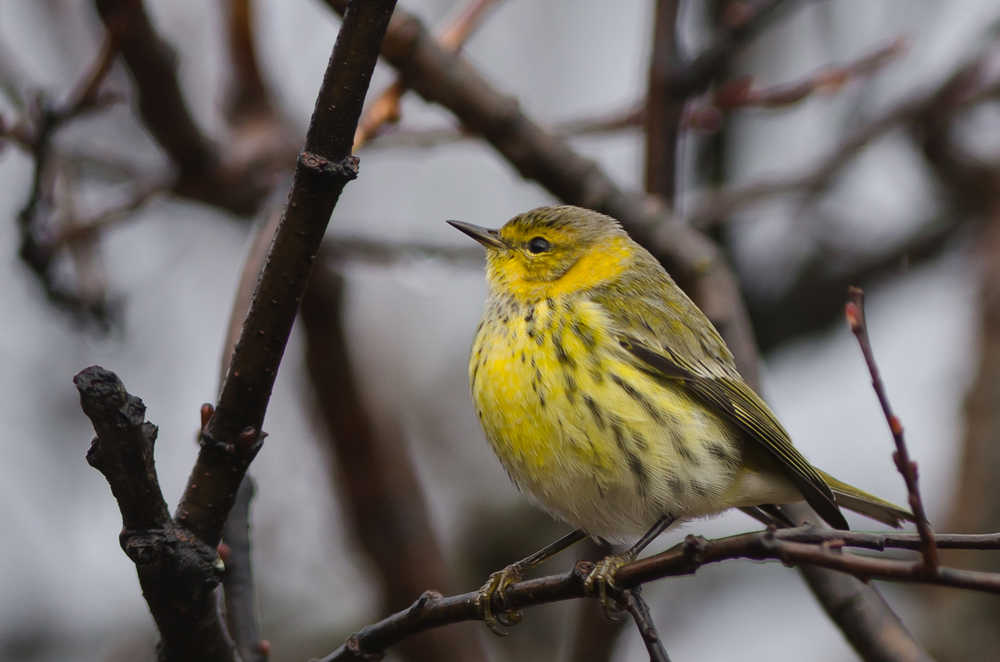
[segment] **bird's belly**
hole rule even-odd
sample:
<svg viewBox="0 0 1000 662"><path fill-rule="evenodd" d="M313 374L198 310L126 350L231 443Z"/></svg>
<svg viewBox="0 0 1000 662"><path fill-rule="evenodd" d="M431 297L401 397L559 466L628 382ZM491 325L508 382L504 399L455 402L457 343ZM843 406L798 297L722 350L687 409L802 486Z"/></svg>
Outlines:
<svg viewBox="0 0 1000 662"><path fill-rule="evenodd" d="M470 366L473 395L488 440L513 481L550 512L593 535L616 539L644 532L663 515L684 519L715 513L734 505L729 496L741 464L741 442L726 422L713 415L679 389L660 382L625 361L610 340L600 336L598 324L584 325L585 333L554 327L508 324L501 330L484 328L478 336Z"/></svg>

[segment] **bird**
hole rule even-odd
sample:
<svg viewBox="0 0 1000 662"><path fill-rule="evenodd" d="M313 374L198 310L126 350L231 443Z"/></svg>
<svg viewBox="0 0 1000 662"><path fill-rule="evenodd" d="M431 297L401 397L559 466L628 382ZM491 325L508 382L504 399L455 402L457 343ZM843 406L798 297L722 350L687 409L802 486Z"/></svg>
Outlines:
<svg viewBox="0 0 1000 662"><path fill-rule="evenodd" d="M840 506L892 526L913 518L908 511L839 480L813 466L797 449L771 409L738 373L731 351L708 318L675 283L656 258L629 236L617 220L592 210L566 205L541 207L516 215L497 230L453 220L447 222L485 247L488 293L467 366L472 396L485 436L515 486L548 512L573 527L572 532L543 549L493 574L478 595L484 622L498 635L521 617L517 612L494 613L493 603L522 572L585 537L616 542L638 538L625 552L602 560L587 579L587 590L595 589L608 612L614 572L673 524L738 508L764 521L790 522L776 506L804 500L833 528L848 529Z"/></svg>

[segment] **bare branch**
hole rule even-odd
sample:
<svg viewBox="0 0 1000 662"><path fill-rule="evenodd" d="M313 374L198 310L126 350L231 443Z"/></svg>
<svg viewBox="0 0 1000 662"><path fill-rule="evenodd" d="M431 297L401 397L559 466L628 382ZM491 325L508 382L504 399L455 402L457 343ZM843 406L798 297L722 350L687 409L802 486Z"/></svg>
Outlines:
<svg viewBox="0 0 1000 662"><path fill-rule="evenodd" d="M108 29L114 29L118 35L120 51L131 74L137 92L139 113L147 129L167 154L177 170L177 177L173 189L176 194L242 214L253 213L274 185L274 170L287 167L284 153L276 152L274 146L265 141L257 156L266 158L250 158L240 152L242 145L237 142L232 151L220 152L219 147L198 126L188 108L177 74L177 57L175 51L156 31L141 0L94 0L98 12Z"/></svg>
<svg viewBox="0 0 1000 662"><path fill-rule="evenodd" d="M151 447L156 428L144 423L142 402L128 395L115 375L98 368L85 369L76 379L85 412L92 418L100 440L87 458L107 476L120 503L126 524L122 545L138 568L143 591L162 635L161 660L237 660L241 659L221 620L214 590L219 581L216 548L246 471L264 439L260 427L288 335L329 217L344 185L356 176L357 162L349 153L351 139L395 0L355 0L348 9L331 56L289 198L289 204L276 233L220 394L219 408L202 407L201 450L174 520L170 519L155 481ZM255 660L266 654L269 646L252 631L256 626L252 617L248 625L239 613L233 623L250 643ZM135 449L122 462L106 450L129 442ZM243 545L238 532L230 531L233 543ZM231 588L247 587L248 577L244 577ZM146 506L133 506L131 501L141 501ZM245 552L230 546L222 550Z"/></svg>
<svg viewBox="0 0 1000 662"><path fill-rule="evenodd" d="M738 188L708 194L687 217L687 223L702 229L708 229L732 216L735 212L751 205L778 195L792 193L813 194L831 185L842 168L874 141L895 128L908 125L918 128L931 117L938 121L953 116L956 112L1000 95L1000 78L989 80L977 75L986 59L993 55L988 50L957 69L955 73L938 86L914 95L893 106L847 135L836 148L812 167L798 173L766 179ZM940 131L927 132L927 136L940 135Z"/></svg>
<svg viewBox="0 0 1000 662"><path fill-rule="evenodd" d="M563 138L610 133L626 129L633 129L641 127L645 120L645 107L643 103L636 103L626 108L601 115L567 120L550 125L549 129L553 134ZM414 127L381 133L367 145L369 149L410 148L422 148L433 147L475 138L476 135L461 127L419 128Z"/></svg>
<svg viewBox="0 0 1000 662"><path fill-rule="evenodd" d="M395 4L394 0L351 2L338 35L316 103L304 149L299 158L287 206L276 233L222 387L216 411L201 434L201 450L177 511L177 522L189 528L205 543L215 546L246 469L259 447L260 429L283 352L319 246L334 207L345 184L357 175L357 160L350 155L351 142L386 27Z"/></svg>
<svg viewBox="0 0 1000 662"><path fill-rule="evenodd" d="M137 87L139 111L149 131L168 154L179 169L181 180L191 180L208 176L217 166L216 150L195 122L184 98L176 72L176 54L170 45L161 38L154 28L141 1L119 0L94 0L97 10L108 29L116 29L119 35L119 46ZM178 183L182 189L187 183Z"/></svg>
<svg viewBox="0 0 1000 662"><path fill-rule="evenodd" d="M262 116L275 120L270 91L265 83L260 70L254 34L253 5L251 0L226 0L227 22L226 26L229 58L233 70L226 96L226 114L232 124L237 124Z"/></svg>
<svg viewBox="0 0 1000 662"><path fill-rule="evenodd" d="M81 240L94 237L101 232L118 223L131 218L133 213L144 206L152 199L168 190L169 183L161 181L154 181L141 188L123 202L83 218L75 219L73 223L67 224L60 228L56 229L49 240L49 244L52 249L57 249Z"/></svg>
<svg viewBox="0 0 1000 662"><path fill-rule="evenodd" d="M832 94L838 92L851 80L874 73L905 51L905 40L900 37L888 44L851 62L825 67L799 81L781 84L765 88L752 88L753 80L749 77L738 78L725 83L712 93L712 105L720 109L732 109L755 106L767 108L782 107L794 104L815 93Z"/></svg>
<svg viewBox="0 0 1000 662"><path fill-rule="evenodd" d="M117 50L118 40L114 26L107 28L100 52L62 104L51 104L43 95L38 95L13 125L3 127L5 133L33 157L33 177L28 197L17 217L20 234L19 256L40 281L49 300L59 306L78 314L82 313L102 323L106 323L111 313L103 296L90 296L79 290L57 283L51 267L59 245L51 241L50 236L58 232L51 227L56 206L54 190L58 179L58 160L53 156L52 141L58 129L66 123L87 113L104 107L118 97L100 93L100 86L105 79Z"/></svg>
<svg viewBox="0 0 1000 662"><path fill-rule="evenodd" d="M675 65L669 73L659 82L674 99L687 99L707 90L713 81L727 70L731 61L747 43L757 36L782 8L800 4L781 0L759 0L752 2L731 3L732 9L723 16L723 28L717 36L715 42L692 60Z"/></svg>
<svg viewBox="0 0 1000 662"><path fill-rule="evenodd" d="M677 147L686 100L686 96L674 94L670 84L670 73L680 59L677 32L678 0L657 0L654 21L653 49L649 64L645 110L645 189L647 193L657 195L669 202L673 200L676 181Z"/></svg>
<svg viewBox="0 0 1000 662"><path fill-rule="evenodd" d="M873 387L891 432L896 448L893 459L907 486L909 503L922 542L921 550L924 563L923 570L931 576L937 572L939 562L933 532L926 515L918 485L917 464L911 460L905 441L901 422L892 410L873 353L868 333L864 308L864 294L860 288L852 287L848 293L849 299L845 308L845 314L852 333L856 336L870 374Z"/></svg>
<svg viewBox="0 0 1000 662"><path fill-rule="evenodd" d="M80 395L83 411L91 420L97 433L86 459L107 478L122 511L123 525L126 530L135 530L167 527L170 521L169 511L160 490L154 466L153 448L157 435L157 426L145 421L145 406L141 399L128 393L117 375L98 366L93 366L82 371L73 378Z"/></svg>
<svg viewBox="0 0 1000 662"><path fill-rule="evenodd" d="M223 528L220 555L225 565L225 573L222 579L225 601L225 613L227 626L243 662L267 662L271 643L262 637L257 610L256 594L251 554L250 517L250 507L257 487L251 476L246 474L239 487L234 504Z"/></svg>
<svg viewBox="0 0 1000 662"><path fill-rule="evenodd" d="M680 128L707 131L718 131L725 112L748 107L773 108L793 104L810 95L819 93L834 94L850 81L877 71L905 50L905 40L900 38L852 62L826 67L798 81L756 89L752 87L752 77L743 77L724 82L705 100L696 100L685 106L679 120ZM550 131L562 137L593 135L640 128L647 124L647 105L656 105L657 91L663 88L658 85L655 90L651 87L648 101L639 101L624 109L598 116L564 120L550 125ZM389 133L379 133L369 144L369 148L432 147L476 137L461 128L408 128ZM663 141L653 140L657 145Z"/></svg>
<svg viewBox="0 0 1000 662"><path fill-rule="evenodd" d="M788 566L808 565L827 568L850 574L863 580L880 579L889 581L939 585L1000 594L1000 574L940 567L938 573L932 576L925 573L920 565L910 561L860 556L843 551L840 539L851 532L805 528L784 530L786 535L795 536L803 533L823 539L818 543L804 543L781 539L776 531L752 532L714 540L689 535L685 541L662 553L632 562L622 567L615 576L616 585L626 590L663 577L692 574L706 564L738 559L777 560ZM456 622L481 619L481 613L476 604L477 592L445 597L428 591L408 608L364 628L350 637L346 643L319 661L366 660L416 633ZM572 572L517 582L505 590L505 606L516 609L552 602L585 597L584 581L592 569L592 562L578 562ZM993 534L992 545L1000 541L1000 534Z"/></svg>
<svg viewBox="0 0 1000 662"><path fill-rule="evenodd" d="M219 582L216 550L191 536L172 521L158 484L152 455L158 428L145 420L145 406L140 399L129 394L116 374L93 365L74 377L84 411L91 420L97 433L87 456L88 462L102 473L109 482L123 516L123 529L119 539L122 548L136 566L142 590L161 635L160 660L237 661L239 657L219 619L214 588Z"/></svg>

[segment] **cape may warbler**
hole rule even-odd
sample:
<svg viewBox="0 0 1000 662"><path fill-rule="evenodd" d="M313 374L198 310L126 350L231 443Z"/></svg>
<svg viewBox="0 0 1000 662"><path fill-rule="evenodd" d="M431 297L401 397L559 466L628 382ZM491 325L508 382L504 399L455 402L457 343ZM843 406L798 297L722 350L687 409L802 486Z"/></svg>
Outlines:
<svg viewBox="0 0 1000 662"><path fill-rule="evenodd" d="M448 222L486 247L489 293L470 357L469 374L477 413L489 442L515 484L551 512L579 530L494 576L485 591L484 618L496 630L489 600L517 577L520 571L586 535L611 539L646 534L598 578L602 595L618 564L631 558L672 523L739 507L759 517L780 515L773 505L805 500L833 527L848 528L838 505L895 526L910 513L837 480L813 467L796 449L773 413L737 372L731 352L709 320L681 290L652 255L632 240L615 219L579 207L542 207L514 217L497 231L454 221Z"/></svg>

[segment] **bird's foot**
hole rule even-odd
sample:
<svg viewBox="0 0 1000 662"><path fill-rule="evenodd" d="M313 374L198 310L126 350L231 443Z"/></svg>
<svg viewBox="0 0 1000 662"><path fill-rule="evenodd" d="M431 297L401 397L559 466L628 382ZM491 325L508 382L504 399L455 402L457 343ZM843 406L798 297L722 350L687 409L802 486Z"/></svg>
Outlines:
<svg viewBox="0 0 1000 662"><path fill-rule="evenodd" d="M498 613L494 609L494 604L498 604L502 607L504 599L504 593L509 586L521 579L522 568L520 564L514 563L497 572L492 573L487 581L479 591L476 600L476 606L481 615L484 622L495 635L502 636L509 634L505 627L512 627L520 622L522 618L522 610L512 610L502 609Z"/></svg>
<svg viewBox="0 0 1000 662"><path fill-rule="evenodd" d="M593 569L584 581L584 590L589 595L598 597L606 618L610 621L615 622L621 620L623 609L615 597L619 590L614 581L614 576L621 567L634 559L629 554L610 555L597 562Z"/></svg>

